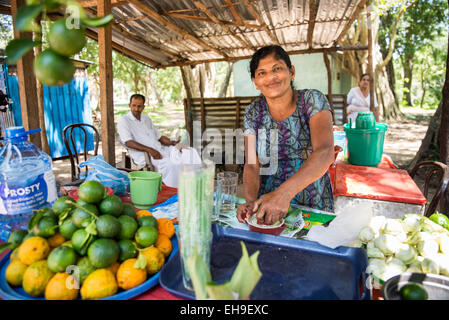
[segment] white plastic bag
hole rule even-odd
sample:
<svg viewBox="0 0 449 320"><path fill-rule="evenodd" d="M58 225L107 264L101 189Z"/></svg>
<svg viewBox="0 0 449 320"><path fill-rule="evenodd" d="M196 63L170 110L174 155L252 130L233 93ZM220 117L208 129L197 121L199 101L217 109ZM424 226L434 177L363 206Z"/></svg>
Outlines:
<svg viewBox="0 0 449 320"><path fill-rule="evenodd" d="M113 190L115 195L121 196L125 194L129 189L130 180L129 180L127 172L116 169L105 161L103 156L99 155L87 159L89 160L83 162L78 165L81 168L87 166L93 169L89 171L85 181L95 180L101 182L105 187L109 187Z"/></svg>
<svg viewBox="0 0 449 320"><path fill-rule="evenodd" d="M346 210L335 217L327 227L319 225L314 225L307 234L307 240L315 241L330 248L334 249L339 246L349 245L350 244L357 240L360 230L369 224L372 217L373 210L372 205L367 203L368 204L360 204L356 206L346 208Z"/></svg>

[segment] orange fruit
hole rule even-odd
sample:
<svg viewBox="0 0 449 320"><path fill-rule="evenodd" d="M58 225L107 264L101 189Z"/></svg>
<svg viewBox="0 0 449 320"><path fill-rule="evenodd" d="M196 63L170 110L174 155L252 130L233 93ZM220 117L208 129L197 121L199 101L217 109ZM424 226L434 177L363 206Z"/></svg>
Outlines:
<svg viewBox="0 0 449 320"><path fill-rule="evenodd" d="M139 285L145 281L147 277L147 273L145 269L140 269L133 267L137 259L133 258L124 261L118 269L116 277L117 277L118 286L124 290L128 290L135 287Z"/></svg>
<svg viewBox="0 0 449 320"><path fill-rule="evenodd" d="M114 263L105 269L108 269L110 271L114 274L115 277L120 266L121 265L117 262L116 262Z"/></svg>
<svg viewBox="0 0 449 320"><path fill-rule="evenodd" d="M155 246L151 246L151 247L145 249L141 251L141 254L143 254L146 260L146 268L148 275L152 275L160 271L165 262L165 258L163 253L157 248Z"/></svg>
<svg viewBox="0 0 449 320"><path fill-rule="evenodd" d="M15 261L11 261L5 272L5 277L8 283L13 286L22 286L23 276L28 266L24 264L18 260L13 260Z"/></svg>
<svg viewBox="0 0 449 320"><path fill-rule="evenodd" d="M52 236L47 239L48 243L49 244L51 248L55 248L63 244L66 240L66 239L61 233L57 232L56 234Z"/></svg>
<svg viewBox="0 0 449 320"><path fill-rule="evenodd" d="M160 250L164 255L165 258L167 258L170 254L172 250L172 245L171 241L167 235L163 234L159 234L158 238L154 246Z"/></svg>
<svg viewBox="0 0 449 320"><path fill-rule="evenodd" d="M54 274L48 267L46 260L40 260L30 265L26 270L24 274L22 283L24 291L33 296L40 296L44 295L45 289L48 283Z"/></svg>
<svg viewBox="0 0 449 320"><path fill-rule="evenodd" d="M136 214L137 219L138 219L144 216L152 216L152 213L150 211L143 209L136 212Z"/></svg>
<svg viewBox="0 0 449 320"><path fill-rule="evenodd" d="M46 239L39 237L32 237L24 241L19 248L18 255L20 261L26 265L30 265L37 261L45 259L48 255L50 251L50 247Z"/></svg>
<svg viewBox="0 0 449 320"><path fill-rule="evenodd" d="M78 296L79 291L78 284L74 277L66 273L56 273L50 280L47 285L45 289L45 298L48 300L75 300Z"/></svg>
<svg viewBox="0 0 449 320"><path fill-rule="evenodd" d="M107 269L98 269L88 275L83 284L80 291L82 299L97 299L107 297L116 294L118 287L115 277L111 271Z"/></svg>
<svg viewBox="0 0 449 320"><path fill-rule="evenodd" d="M158 224L158 233L160 234L164 234L168 236L170 238L174 235L175 231L175 228L173 223L170 219L164 218L159 218L158 220L157 218Z"/></svg>

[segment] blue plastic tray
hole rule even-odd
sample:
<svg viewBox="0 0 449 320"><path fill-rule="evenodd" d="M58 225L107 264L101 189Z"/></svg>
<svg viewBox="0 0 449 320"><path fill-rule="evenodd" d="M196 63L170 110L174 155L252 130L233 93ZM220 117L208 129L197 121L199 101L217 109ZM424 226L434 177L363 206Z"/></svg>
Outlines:
<svg viewBox="0 0 449 320"><path fill-rule="evenodd" d="M26 293L22 287L12 287L6 282L5 275L6 269L9 265L10 261L9 259L11 251L0 260L0 295L3 299L10 300L45 300L45 297L34 297ZM130 299L148 290L158 284L159 277L163 269L155 274L140 285L128 290L120 292L114 295L98 300L125 300ZM170 262L178 252L178 242L175 234L171 239L173 247L172 252L164 266Z"/></svg>
<svg viewBox="0 0 449 320"><path fill-rule="evenodd" d="M250 296L250 300L332 300L336 299L349 300L370 299L370 291L365 285L367 276L365 272L368 262L365 250L360 248L342 247L331 249L311 241L263 234L250 231L219 226L214 224L212 228L213 234L213 239L211 251L211 268L212 279L219 284L230 279L242 253L240 241L244 241L250 255L259 249L258 263L262 273L262 277ZM196 299L193 291L185 289L182 282L181 268L178 252L161 272L159 281L162 287L176 296L189 299Z"/></svg>

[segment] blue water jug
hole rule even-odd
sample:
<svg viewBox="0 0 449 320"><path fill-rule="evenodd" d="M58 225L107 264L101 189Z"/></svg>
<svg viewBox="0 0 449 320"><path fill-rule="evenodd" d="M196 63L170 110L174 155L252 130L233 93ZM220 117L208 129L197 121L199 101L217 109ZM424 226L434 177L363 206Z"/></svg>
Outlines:
<svg viewBox="0 0 449 320"><path fill-rule="evenodd" d="M27 131L22 127L11 127L6 129L4 141L4 144L0 151L0 240L6 241L12 231L19 229L26 229L29 220L33 214L33 210L37 210L46 207L50 207L57 198L57 192L55 178L52 169L52 161L50 156L28 141L28 135L35 132L40 132L42 129L35 129Z"/></svg>

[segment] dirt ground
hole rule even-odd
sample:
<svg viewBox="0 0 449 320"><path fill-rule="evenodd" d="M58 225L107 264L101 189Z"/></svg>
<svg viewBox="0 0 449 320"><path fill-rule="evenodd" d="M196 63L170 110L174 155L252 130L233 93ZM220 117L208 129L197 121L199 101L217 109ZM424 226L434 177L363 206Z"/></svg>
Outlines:
<svg viewBox="0 0 449 320"><path fill-rule="evenodd" d="M389 155L395 164L400 168L405 168L415 155L419 148L426 132L429 121L434 111L429 111L417 109L407 109L406 114L410 116L418 117L420 120L405 119L400 121L385 122L388 126L384 143L384 153ZM70 182L70 163L69 159L57 159L53 161L54 171L58 185L61 185ZM184 112L169 110L172 119L166 123L160 128L161 132L169 132L171 128L176 127L184 122ZM119 142L118 136L116 134L116 162L118 168L123 158L122 154L125 150ZM101 142L98 153L101 154Z"/></svg>

